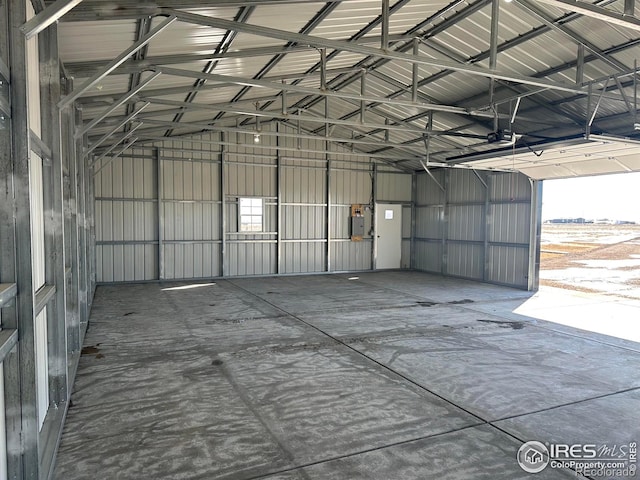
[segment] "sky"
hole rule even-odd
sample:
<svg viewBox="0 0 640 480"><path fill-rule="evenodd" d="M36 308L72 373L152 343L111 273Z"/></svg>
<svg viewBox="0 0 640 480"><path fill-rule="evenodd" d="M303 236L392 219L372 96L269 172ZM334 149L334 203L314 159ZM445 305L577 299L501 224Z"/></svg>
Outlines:
<svg viewBox="0 0 640 480"><path fill-rule="evenodd" d="M614 220L623 220L640 222L640 173L619 174L543 181L543 209L542 214L543 220L555 218L572 218L583 217L587 219L593 219L608 218Z"/></svg>

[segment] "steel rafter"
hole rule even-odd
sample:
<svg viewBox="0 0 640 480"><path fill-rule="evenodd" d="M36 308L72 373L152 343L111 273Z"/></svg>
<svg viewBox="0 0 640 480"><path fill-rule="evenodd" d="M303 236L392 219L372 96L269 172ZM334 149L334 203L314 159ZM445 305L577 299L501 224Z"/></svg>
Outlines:
<svg viewBox="0 0 640 480"><path fill-rule="evenodd" d="M336 9L340 2L336 2L332 3L328 2L324 6L300 31L300 34L309 34L326 18ZM270 59L267 63L254 77L256 79L264 78L268 72L272 70L285 56L285 53L278 53ZM232 101L239 101L250 91L250 87L244 87L240 92L233 97ZM287 42L285 49L298 47L298 42ZM215 120L221 118L221 116L216 116Z"/></svg>
<svg viewBox="0 0 640 480"><path fill-rule="evenodd" d="M289 32L283 30L243 23L217 18L206 17L201 15L167 9L167 14L174 15L184 22L247 33L259 36L283 40L290 40L299 43L306 43L321 48L325 48L343 51L389 60L397 60L411 64L416 63L427 66L452 70L471 75L548 88L554 90L571 93L579 93L588 94L585 90L577 87L559 82L553 82L514 73L504 72L484 68L473 65L466 65L448 61L434 60L427 57L388 50L382 50L367 46L302 34Z"/></svg>
<svg viewBox="0 0 640 480"><path fill-rule="evenodd" d="M502 52L508 49L522 44L526 41L530 40L551 30L553 26L547 25L535 28L526 34L520 36L515 39L509 40L495 47L496 53ZM552 110L556 114L567 117L574 123L580 123L576 117L550 105L545 106L545 102L533 99L538 105ZM454 72L450 70L444 70L430 77L424 79L419 82L419 88L428 84L441 79ZM423 38L429 38L434 36L441 32L448 27L456 23L461 19L458 18L454 19L449 19L448 25L443 25L439 24L437 28L427 33ZM562 29L564 24L579 18L577 13L568 14L553 23ZM454 60L464 61L451 52L448 52L446 47L439 48L437 44L434 45L430 43L427 45ZM475 56L465 61L465 63L475 63L479 61L487 59L491 56L491 49ZM488 2L481 2L467 7L466 14L475 13L480 7L484 7ZM599 52L600 56L593 55L586 58L585 62L591 61L602 56L609 58L608 52ZM370 72L375 72L375 70L387 62L384 60L380 60L370 67ZM405 86L393 94L396 96L403 95L409 87ZM365 66L366 59L353 66L354 68ZM542 77L550 75L555 72L550 71L544 75L536 73L535 77ZM606 0L597 3L601 5L612 3L612 0ZM356 78L351 78L339 88L349 83L353 82ZM470 104L465 99L460 104ZM403 45L406 50L408 45ZM526 95L527 91L522 93ZM352 114L356 114L355 110Z"/></svg>
<svg viewBox="0 0 640 480"><path fill-rule="evenodd" d="M229 50L238 32L228 30L214 52L214 55L223 54ZM254 5L247 7L241 7L234 19L235 22L243 23L247 21L255 9ZM186 103L190 103L194 101L200 88L205 84L207 80L202 78L196 80L193 86L193 90L187 94L185 101ZM216 67L219 63L219 60L212 60L207 63L203 70L203 74L210 74ZM181 112L174 116L174 122L179 123L185 114ZM170 136L173 130L168 130L165 134L165 136Z"/></svg>

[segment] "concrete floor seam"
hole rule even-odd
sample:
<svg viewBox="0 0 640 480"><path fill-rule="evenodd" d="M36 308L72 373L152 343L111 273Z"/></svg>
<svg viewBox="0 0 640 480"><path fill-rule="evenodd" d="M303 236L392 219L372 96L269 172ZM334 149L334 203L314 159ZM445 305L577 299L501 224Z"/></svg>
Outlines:
<svg viewBox="0 0 640 480"><path fill-rule="evenodd" d="M503 421L535 414L542 413L565 407L576 405L587 402L600 399L635 391L640 391L640 386L637 386L617 391L591 397L545 408L521 414L509 416L494 420L488 423L498 422Z"/></svg>
<svg viewBox="0 0 640 480"><path fill-rule="evenodd" d="M458 405L454 402L439 394L434 392L417 382L386 365L372 358L318 327L289 312L283 308L266 300L261 296L234 283L229 281L234 286L251 295L264 301L273 307L280 310L300 322L312 328L336 342L346 347L361 356L408 382L429 393L472 416L478 419L481 423L464 428L476 427L480 425L488 425L519 442L524 444L525 440L497 426L493 423L504 419L495 420L489 421L474 413ZM543 411L583 402L592 399L586 399L552 407L548 409L543 409ZM462 305L451 304L451 307L469 310L473 310ZM580 475L574 470L569 470L579 478L591 479L592 478ZM624 392L624 391L603 395L604 397ZM323 462L313 463L307 466L323 463L331 460L326 460ZM517 417L537 412L527 412L526 414L516 415ZM638 388L631 388L630 392ZM386 447L380 447L380 449L389 447L390 445ZM265 477L254 477L257 479ZM279 474L285 472L275 472ZM425 297L416 297L420 299ZM305 467L296 467L300 469ZM297 469L286 470L292 471Z"/></svg>
<svg viewBox="0 0 640 480"><path fill-rule="evenodd" d="M231 282L229 282L238 288L251 295L261 299L273 307L278 309L288 314L289 316L324 335L333 341L347 348L358 355L399 377L426 392L433 395L460 410L476 418L481 422L478 424L488 424L489 422L478 415L473 413L442 396L430 390L424 386L388 366L381 363L365 354L348 344L318 327L308 322L263 298L258 295Z"/></svg>
<svg viewBox="0 0 640 480"><path fill-rule="evenodd" d="M374 452L423 440L431 439L470 429L476 428L481 425L488 425L488 423L480 424L470 425L430 435L418 437L391 443L377 447L374 447L343 455L336 456L284 469L267 473L265 474L246 478L241 480L257 480L271 476L301 470L313 466L334 461L358 456L364 454ZM512 437L508 432L503 432ZM495 427L497 429L502 431L502 429Z"/></svg>
<svg viewBox="0 0 640 480"><path fill-rule="evenodd" d="M279 480L429 478L525 479L516 461L516 450L529 440L554 443L628 441L640 434L634 419L640 405L639 352L611 345L564 327L512 313L525 299L504 288L452 283L437 276L393 273L361 275L362 282L348 281L345 275L311 279L225 279L208 289L196 284L164 293L164 287L108 289L98 293L93 329L89 332L74 398L55 479L80 480L94 474L104 478ZM550 479L596 479L565 468L539 476ZM429 294L436 302L426 302L420 294ZM541 299L526 305L544 305Z"/></svg>

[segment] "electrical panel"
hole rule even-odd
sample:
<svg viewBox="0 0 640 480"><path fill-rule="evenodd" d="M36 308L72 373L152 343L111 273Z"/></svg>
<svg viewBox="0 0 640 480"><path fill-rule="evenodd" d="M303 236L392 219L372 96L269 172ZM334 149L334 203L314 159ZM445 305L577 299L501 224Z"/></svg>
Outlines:
<svg viewBox="0 0 640 480"><path fill-rule="evenodd" d="M364 207L360 204L352 204L351 207L351 241L362 241L365 231Z"/></svg>

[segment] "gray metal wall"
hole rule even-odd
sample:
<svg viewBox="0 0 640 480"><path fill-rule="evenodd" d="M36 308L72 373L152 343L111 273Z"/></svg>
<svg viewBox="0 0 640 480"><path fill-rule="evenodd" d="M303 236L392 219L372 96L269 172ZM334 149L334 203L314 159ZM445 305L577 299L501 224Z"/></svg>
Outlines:
<svg viewBox="0 0 640 480"><path fill-rule="evenodd" d="M410 267L411 210L411 175L387 169L375 170L368 158L344 151L328 150L323 140L298 139L291 136L275 136L276 131L291 135L296 131L284 125L264 124L259 145L253 146L253 135L240 133L208 133L158 142L155 146L133 148L122 157L102 160L95 168L97 277L99 282L112 282L233 276L367 270L373 266L372 208L366 211L366 234L362 242L350 241L349 220L351 204L398 203L403 204L403 268ZM238 199L245 196L264 198L264 232L250 234L238 231Z"/></svg>
<svg viewBox="0 0 640 480"><path fill-rule="evenodd" d="M535 269L530 268L537 246L534 227L539 217L539 207L536 201L537 182L531 183L527 177L518 173L475 173L469 169L432 170L433 179L426 172L419 174L416 183L416 212L414 258L413 268L431 272L523 288L535 288Z"/></svg>
<svg viewBox="0 0 640 480"><path fill-rule="evenodd" d="M53 24L28 41L18 28L37 13L32 7L45 8L26 0L0 3L0 186L0 321L0 419L0 478L31 479L50 477L84 337L95 286L93 235L93 182L88 182L89 168L82 154L83 141L74 139L74 132L82 123L81 113L73 108L57 109L58 101L74 89L72 79L61 78L57 46L57 24Z"/></svg>

